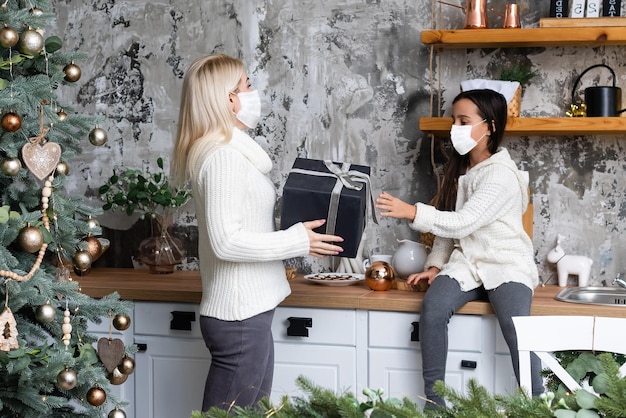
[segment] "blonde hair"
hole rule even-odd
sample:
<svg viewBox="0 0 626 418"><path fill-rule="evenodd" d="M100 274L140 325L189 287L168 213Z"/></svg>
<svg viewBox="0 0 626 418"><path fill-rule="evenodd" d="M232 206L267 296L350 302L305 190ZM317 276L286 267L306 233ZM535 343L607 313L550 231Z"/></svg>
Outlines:
<svg viewBox="0 0 626 418"><path fill-rule="evenodd" d="M195 60L189 67L184 78L181 97L177 133L171 168L171 178L174 185L181 186L194 176L193 171L197 161L206 150L218 143L230 141L235 124L235 117L229 104L229 94L236 90L240 82L244 69L242 61L224 54L217 54L203 57Z"/></svg>

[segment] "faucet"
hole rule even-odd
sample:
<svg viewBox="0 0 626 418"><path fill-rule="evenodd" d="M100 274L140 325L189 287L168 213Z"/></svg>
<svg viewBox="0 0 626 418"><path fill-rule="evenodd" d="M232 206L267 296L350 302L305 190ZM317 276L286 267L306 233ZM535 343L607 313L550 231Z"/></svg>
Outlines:
<svg viewBox="0 0 626 418"><path fill-rule="evenodd" d="M621 279L621 274L620 272L614 280L613 280L612 284L615 285L617 284L623 288L626 288L626 280L622 278Z"/></svg>

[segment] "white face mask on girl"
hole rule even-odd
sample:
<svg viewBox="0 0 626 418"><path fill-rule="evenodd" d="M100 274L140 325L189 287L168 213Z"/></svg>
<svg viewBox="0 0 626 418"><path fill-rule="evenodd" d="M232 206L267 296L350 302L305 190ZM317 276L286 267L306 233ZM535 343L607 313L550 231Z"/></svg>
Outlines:
<svg viewBox="0 0 626 418"><path fill-rule="evenodd" d="M478 143L486 134L486 133L481 136L478 140L474 140L471 135L473 127L477 126L481 124L487 120L485 119L480 122L474 125L452 125L450 132L451 141L453 146L457 152L461 155L465 155L469 153Z"/></svg>
<svg viewBox="0 0 626 418"><path fill-rule="evenodd" d="M260 119L261 115L261 102L259 94L257 90L250 91L237 93L241 107L239 111L236 115L236 118L249 128L254 128Z"/></svg>

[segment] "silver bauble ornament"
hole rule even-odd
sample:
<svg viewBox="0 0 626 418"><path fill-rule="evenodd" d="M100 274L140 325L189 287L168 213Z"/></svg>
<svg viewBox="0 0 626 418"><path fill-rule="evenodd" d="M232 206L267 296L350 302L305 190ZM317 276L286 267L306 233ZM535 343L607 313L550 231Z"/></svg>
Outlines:
<svg viewBox="0 0 626 418"><path fill-rule="evenodd" d="M0 29L0 46L7 48L11 48L17 44L19 40L19 36L18 32L14 29L4 25L4 27Z"/></svg>
<svg viewBox="0 0 626 418"><path fill-rule="evenodd" d="M85 271L91 267L92 260L91 256L88 251L84 250L79 250L74 254L73 259L74 264L75 268L81 271Z"/></svg>
<svg viewBox="0 0 626 418"><path fill-rule="evenodd" d="M59 162L56 167L56 174L61 175L65 175L66 177L69 173L69 166L67 163L63 162Z"/></svg>
<svg viewBox="0 0 626 418"><path fill-rule="evenodd" d="M101 128L97 127L96 126L89 134L89 140L92 145L96 146L100 146L104 145L107 141L107 135L106 131Z"/></svg>
<svg viewBox="0 0 626 418"><path fill-rule="evenodd" d="M17 158L13 157L14 158L6 158L2 160L1 165L1 170L5 175L13 177L18 175L22 167L21 161Z"/></svg>
<svg viewBox="0 0 626 418"><path fill-rule="evenodd" d="M87 220L86 222L88 227L90 231L96 229L100 227L100 224L98 220L90 216Z"/></svg>
<svg viewBox="0 0 626 418"><path fill-rule="evenodd" d="M56 315L56 309L51 305L49 301L43 305L39 306L36 311L36 316L37 320L41 323L51 323L54 319Z"/></svg>
<svg viewBox="0 0 626 418"><path fill-rule="evenodd" d="M125 418L127 417L124 411L117 407L113 410L108 413L107 418Z"/></svg>
<svg viewBox="0 0 626 418"><path fill-rule="evenodd" d="M130 326L131 322L131 318L126 314L118 314L113 318L112 322L115 329L122 331L128 329Z"/></svg>
<svg viewBox="0 0 626 418"><path fill-rule="evenodd" d="M69 82L75 82L79 80L81 76L81 71L80 67L73 62L64 67L63 71L64 71L65 75L64 79Z"/></svg>
<svg viewBox="0 0 626 418"><path fill-rule="evenodd" d="M126 354L120 363L117 367L117 368L122 374L129 375L133 373L135 368L135 362L133 358L127 355Z"/></svg>
<svg viewBox="0 0 626 418"><path fill-rule="evenodd" d="M71 390L76 386L77 382L77 375L75 371L66 366L64 370L59 373L57 377L57 384L59 388L66 390Z"/></svg>
<svg viewBox="0 0 626 418"><path fill-rule="evenodd" d="M44 237L41 229L35 226L27 225L26 227L22 228L18 234L17 241L21 248L25 251L29 253L34 253L40 250L44 242Z"/></svg>
<svg viewBox="0 0 626 418"><path fill-rule="evenodd" d="M23 32L20 37L19 46L20 51L25 54L34 56L39 54L43 50L44 44L44 39L42 35L34 30L30 29Z"/></svg>

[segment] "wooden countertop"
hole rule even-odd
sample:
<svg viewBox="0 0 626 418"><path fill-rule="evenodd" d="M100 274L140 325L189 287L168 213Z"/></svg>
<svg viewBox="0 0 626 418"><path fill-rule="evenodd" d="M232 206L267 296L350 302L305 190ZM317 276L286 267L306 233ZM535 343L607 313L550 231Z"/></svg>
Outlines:
<svg viewBox="0 0 626 418"><path fill-rule="evenodd" d="M122 299L140 301L158 301L199 303L201 299L201 283L198 271L177 271L172 274L149 274L147 270L102 268L95 269L85 276L73 276L73 280L79 282L82 291L92 297L103 297L117 290ZM409 312L419 312L423 297L423 293L398 290L380 291L371 291L365 283L342 287L324 286L307 282L300 275L290 281L292 293L280 306L398 311ZM532 315L581 315L615 317L626 317L626 306L601 306L557 301L554 297L562 288L554 285L536 288L531 311ZM469 302L457 312L464 314L475 314L479 315L494 314L489 302Z"/></svg>

